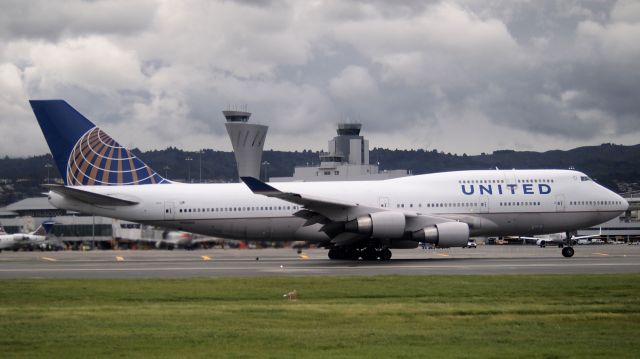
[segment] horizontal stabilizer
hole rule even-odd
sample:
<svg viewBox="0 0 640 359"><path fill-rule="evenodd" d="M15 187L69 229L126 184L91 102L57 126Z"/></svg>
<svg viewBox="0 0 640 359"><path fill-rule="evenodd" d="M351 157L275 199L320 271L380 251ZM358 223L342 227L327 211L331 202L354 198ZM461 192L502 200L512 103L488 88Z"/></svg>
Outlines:
<svg viewBox="0 0 640 359"><path fill-rule="evenodd" d="M63 196L86 204L102 206L130 206L138 204L138 202L123 199L79 189L60 185L44 185L52 191Z"/></svg>

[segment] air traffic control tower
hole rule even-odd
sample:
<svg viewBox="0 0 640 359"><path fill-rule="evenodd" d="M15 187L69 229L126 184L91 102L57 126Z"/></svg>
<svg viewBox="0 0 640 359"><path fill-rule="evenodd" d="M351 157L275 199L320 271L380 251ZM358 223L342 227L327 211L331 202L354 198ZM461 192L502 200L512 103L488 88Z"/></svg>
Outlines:
<svg viewBox="0 0 640 359"><path fill-rule="evenodd" d="M234 110L225 110L223 113L227 121L225 125L232 144L237 165L239 177L249 176L256 178L260 178L260 169L264 143L269 126L247 123L251 115L250 112Z"/></svg>

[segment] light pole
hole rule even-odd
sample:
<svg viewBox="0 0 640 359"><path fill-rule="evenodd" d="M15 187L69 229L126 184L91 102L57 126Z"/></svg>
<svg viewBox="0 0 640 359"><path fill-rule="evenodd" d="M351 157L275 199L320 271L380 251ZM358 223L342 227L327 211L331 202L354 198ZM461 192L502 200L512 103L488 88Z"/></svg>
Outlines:
<svg viewBox="0 0 640 359"><path fill-rule="evenodd" d="M186 157L185 160L186 162L187 160L188 176L188 182L191 183L190 166L190 162L194 159L190 157Z"/></svg>
<svg viewBox="0 0 640 359"><path fill-rule="evenodd" d="M47 163L43 166L47 169L47 184L51 183L50 182L50 168L54 167L49 163Z"/></svg>
<svg viewBox="0 0 640 359"><path fill-rule="evenodd" d="M264 168L264 173L265 179L264 177L265 182L268 182L269 178L268 173L268 166L271 164L267 161L263 161L262 164Z"/></svg>
<svg viewBox="0 0 640 359"><path fill-rule="evenodd" d="M199 153L199 183L202 183L202 160L203 150L201 150L197 153Z"/></svg>

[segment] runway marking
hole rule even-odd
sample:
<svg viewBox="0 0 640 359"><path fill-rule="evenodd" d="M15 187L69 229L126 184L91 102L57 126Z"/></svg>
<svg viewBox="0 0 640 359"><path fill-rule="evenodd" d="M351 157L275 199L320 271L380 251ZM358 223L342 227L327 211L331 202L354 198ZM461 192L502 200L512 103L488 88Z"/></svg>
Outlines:
<svg viewBox="0 0 640 359"><path fill-rule="evenodd" d="M206 255L202 255L201 258L205 261L210 261L211 259L210 257Z"/></svg>
<svg viewBox="0 0 640 359"><path fill-rule="evenodd" d="M605 256L609 256L610 255L606 253L596 252L595 253L591 253L595 255Z"/></svg>
<svg viewBox="0 0 640 359"><path fill-rule="evenodd" d="M116 256L115 259L116 257L116 261L124 261L124 257L120 256Z"/></svg>
<svg viewBox="0 0 640 359"><path fill-rule="evenodd" d="M444 257L449 257L449 254L443 253L438 253L435 255L439 256Z"/></svg>
<svg viewBox="0 0 640 359"><path fill-rule="evenodd" d="M386 266L357 266L355 267L347 266L303 268L293 267L287 267L287 270L292 272L301 271L324 270L346 269L353 270L384 269L460 269L483 268L542 268L546 267L551 268L557 267L561 268L572 267L638 267L639 263L591 263L587 264L506 264L484 265L434 265ZM86 272L91 271L96 272L105 271L103 272L115 271L117 272L128 271L144 272L149 271L218 271L243 270L258 270L262 272L282 272L282 270L277 270L265 268L264 269L252 267L143 267L139 268L135 267L115 267L113 268L46 268L45 271L58 272ZM9 268L11 269L0 269L0 272L39 272L43 269L32 268L24 269Z"/></svg>
<svg viewBox="0 0 640 359"><path fill-rule="evenodd" d="M305 253L301 253L299 256L300 259L305 260L309 259L310 257Z"/></svg>
<svg viewBox="0 0 640 359"><path fill-rule="evenodd" d="M58 260L53 258L47 257L41 257L42 260L50 261L54 262Z"/></svg>

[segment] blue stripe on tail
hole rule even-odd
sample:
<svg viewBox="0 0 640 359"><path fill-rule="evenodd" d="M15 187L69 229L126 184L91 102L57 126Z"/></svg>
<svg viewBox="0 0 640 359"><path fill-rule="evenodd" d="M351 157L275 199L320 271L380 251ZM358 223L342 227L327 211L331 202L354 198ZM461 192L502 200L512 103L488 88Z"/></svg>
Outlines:
<svg viewBox="0 0 640 359"><path fill-rule="evenodd" d="M169 183L129 151L121 146L108 135L97 127L63 100L31 100L30 103L52 153L53 157L66 185L132 185L162 183Z"/></svg>

